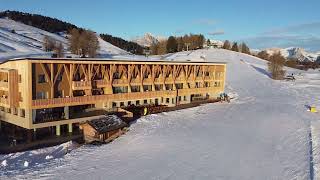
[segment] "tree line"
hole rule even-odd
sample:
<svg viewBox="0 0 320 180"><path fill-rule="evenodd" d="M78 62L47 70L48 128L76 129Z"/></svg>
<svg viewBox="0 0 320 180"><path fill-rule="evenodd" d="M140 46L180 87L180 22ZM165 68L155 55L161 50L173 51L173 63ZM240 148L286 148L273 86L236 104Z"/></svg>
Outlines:
<svg viewBox="0 0 320 180"><path fill-rule="evenodd" d="M233 42L232 44L229 40L225 40L223 45L222 48L225 49L237 52L241 52L247 54L251 55L249 54L251 54L250 49L243 41L242 43L238 45L238 42Z"/></svg>
<svg viewBox="0 0 320 180"><path fill-rule="evenodd" d="M177 37L171 36L168 39L159 41L160 42L155 43L150 46L151 54L156 55L162 55L162 54L178 52L188 50L194 50L203 48L203 46L205 42L205 37L201 34L190 34L188 35L181 36Z"/></svg>
<svg viewBox="0 0 320 180"><path fill-rule="evenodd" d="M78 28L78 27L70 23L65 22L58 19L40 15L34 14L25 13L17 11L3 11L5 12L0 12L0 18L2 18L6 17L11 19L22 23L28 25L47 31L53 33L62 32L66 32L74 28Z"/></svg>
<svg viewBox="0 0 320 180"><path fill-rule="evenodd" d="M144 49L145 48L134 42L128 41L127 41L121 38L112 36L113 35L105 34L100 34L100 37L107 42L111 43L111 44L120 48L128 52L130 52L134 54L141 55L143 54Z"/></svg>

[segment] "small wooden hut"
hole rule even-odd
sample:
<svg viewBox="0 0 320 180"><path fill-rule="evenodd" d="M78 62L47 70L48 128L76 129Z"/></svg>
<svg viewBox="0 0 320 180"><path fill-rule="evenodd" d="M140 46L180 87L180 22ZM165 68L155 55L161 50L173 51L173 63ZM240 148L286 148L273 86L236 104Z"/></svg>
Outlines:
<svg viewBox="0 0 320 180"><path fill-rule="evenodd" d="M126 132L127 130L128 125L120 118L116 115L106 115L102 117L101 118L92 120L80 125L80 128L83 130L85 142L87 143L98 142L109 142L113 140Z"/></svg>

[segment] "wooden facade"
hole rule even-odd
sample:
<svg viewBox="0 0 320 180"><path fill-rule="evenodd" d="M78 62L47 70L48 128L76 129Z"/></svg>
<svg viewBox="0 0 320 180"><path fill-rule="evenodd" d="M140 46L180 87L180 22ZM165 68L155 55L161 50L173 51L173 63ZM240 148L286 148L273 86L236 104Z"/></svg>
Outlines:
<svg viewBox="0 0 320 180"><path fill-rule="evenodd" d="M85 118L76 116L76 113L81 111L86 112L90 109L108 109L130 105L157 104L172 106L185 103L189 103L195 100L203 98L217 98L220 93L224 91L226 68L226 63L192 62L166 61L140 61L118 60L92 59L49 59L30 58L22 59L8 60L0 65L0 117L2 121L8 122L27 129L33 129L53 126L57 126L76 123L88 120L89 116Z"/></svg>

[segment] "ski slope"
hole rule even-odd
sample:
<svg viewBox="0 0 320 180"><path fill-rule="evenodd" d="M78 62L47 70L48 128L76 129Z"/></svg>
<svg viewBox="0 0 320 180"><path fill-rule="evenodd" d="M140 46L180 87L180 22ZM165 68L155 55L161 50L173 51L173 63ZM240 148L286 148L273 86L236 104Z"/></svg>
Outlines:
<svg viewBox="0 0 320 180"><path fill-rule="evenodd" d="M28 159L29 167L24 167L25 157L15 159L21 164L15 164L4 156L0 156L0 162L6 161L6 166L0 165L0 179L132 179L229 179L311 179L318 176L320 160L320 149L315 142L320 141L319 135L311 133L320 129L319 115L308 112L306 106L313 104L320 107L320 103L317 98L320 94L319 71L313 71L307 72L288 69L288 73L295 73L298 81L292 82L271 80L266 69L266 62L254 57L221 49L210 49L166 55L166 60L219 61L228 62L227 69L226 92L235 98L230 104L222 103L209 104L193 108L142 117L130 127L130 131L110 144L99 146L86 145L72 151L64 156L56 156L44 161L44 156L31 155Z"/></svg>

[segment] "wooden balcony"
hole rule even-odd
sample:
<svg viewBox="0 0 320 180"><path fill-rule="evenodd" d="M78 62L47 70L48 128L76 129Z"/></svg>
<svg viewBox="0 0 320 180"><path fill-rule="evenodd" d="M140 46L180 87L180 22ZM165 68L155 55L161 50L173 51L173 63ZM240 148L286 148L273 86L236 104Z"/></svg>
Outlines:
<svg viewBox="0 0 320 180"><path fill-rule="evenodd" d="M195 88L183 89L179 89L178 91L178 95L180 96L192 94L197 94L214 93L221 93L219 92L224 90L223 89L222 87L205 87L203 88Z"/></svg>
<svg viewBox="0 0 320 180"><path fill-rule="evenodd" d="M109 81L102 79L104 80L95 80L95 85L96 83L97 88L101 88L108 87L111 85Z"/></svg>
<svg viewBox="0 0 320 180"><path fill-rule="evenodd" d="M72 84L72 89L75 90L83 90L92 89L92 82L90 81L73 81Z"/></svg>
<svg viewBox="0 0 320 180"><path fill-rule="evenodd" d="M70 106L89 104L93 104L99 102L121 101L130 100L140 99L144 99L160 97L173 97L177 96L177 91L171 91L167 90L169 91L153 91L141 92L127 93L113 94L105 95L85 96L71 97L61 98L47 99L43 99L33 100L32 103L32 108L34 109L47 108Z"/></svg>

